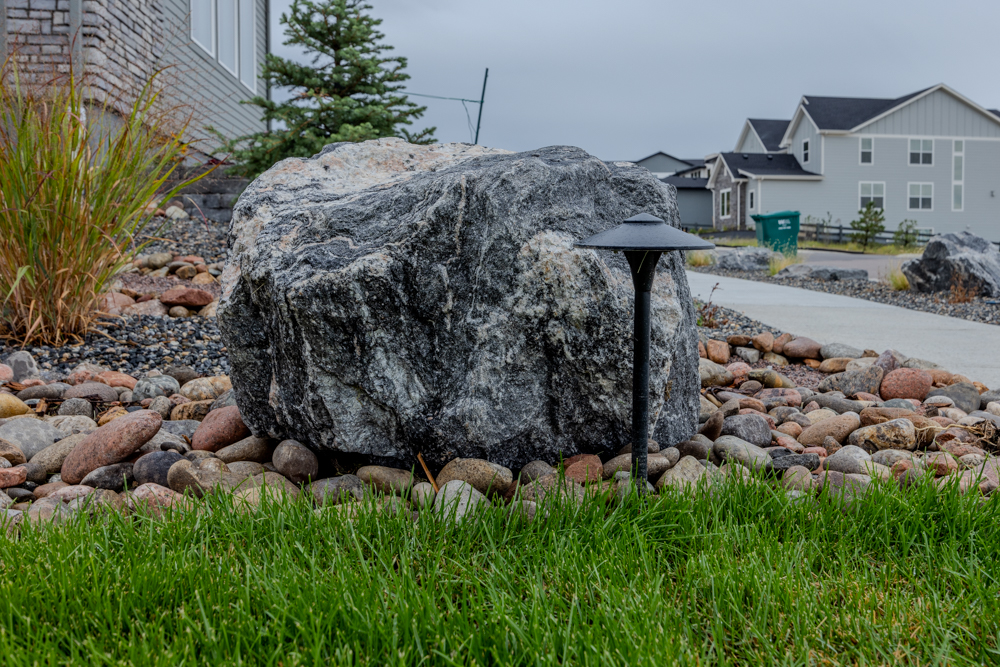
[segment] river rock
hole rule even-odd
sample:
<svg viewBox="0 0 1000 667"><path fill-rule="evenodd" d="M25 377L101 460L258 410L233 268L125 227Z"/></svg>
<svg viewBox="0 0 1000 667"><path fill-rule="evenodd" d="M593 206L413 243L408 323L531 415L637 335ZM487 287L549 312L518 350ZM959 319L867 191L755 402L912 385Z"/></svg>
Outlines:
<svg viewBox="0 0 1000 667"><path fill-rule="evenodd" d="M70 484L79 484L88 473L98 468L120 462L128 457L154 436L159 429L162 420L158 414L148 410L140 410L119 418L89 434L66 457L61 470L62 480Z"/></svg>
<svg viewBox="0 0 1000 667"><path fill-rule="evenodd" d="M849 345L838 343L829 343L824 345L820 349L820 355L823 360L828 360L834 358L847 358L854 359L862 357L864 351Z"/></svg>
<svg viewBox="0 0 1000 667"><path fill-rule="evenodd" d="M249 461L263 463L271 460L275 445L272 440L265 438L259 438L255 436L250 436L233 444L220 449L216 453L217 457L227 463L242 461Z"/></svg>
<svg viewBox="0 0 1000 667"><path fill-rule="evenodd" d="M43 467L48 475L52 475L60 473L63 463L76 446L86 439L87 435L82 433L67 436L58 441L34 455L31 459L31 463Z"/></svg>
<svg viewBox="0 0 1000 667"><path fill-rule="evenodd" d="M809 338L803 337L798 337L784 344L782 350L781 354L786 357L812 359L820 359L820 353L822 346L817 342Z"/></svg>
<svg viewBox="0 0 1000 667"><path fill-rule="evenodd" d="M318 459L314 453L302 444L293 440L284 440L275 448L272 459L276 470L294 483L306 482L317 478L319 467Z"/></svg>
<svg viewBox="0 0 1000 667"><path fill-rule="evenodd" d="M118 492L120 492L134 484L135 480L133 470L133 463L124 462L95 469L86 475L81 482L81 485Z"/></svg>
<svg viewBox="0 0 1000 667"><path fill-rule="evenodd" d="M398 495L403 497L407 496L414 481L413 474L407 470L382 466L372 465L361 467L357 472L357 476L364 482L381 493Z"/></svg>
<svg viewBox="0 0 1000 667"><path fill-rule="evenodd" d="M11 394L0 392L0 419L4 419L28 413L30 409L22 400Z"/></svg>
<svg viewBox="0 0 1000 667"><path fill-rule="evenodd" d="M455 521L461 521L468 515L484 507L488 507L490 503L487 497L470 484L461 480L454 479L438 487L439 491L434 500L434 511L447 519Z"/></svg>
<svg viewBox="0 0 1000 667"><path fill-rule="evenodd" d="M833 437L838 443L842 443L850 434L861 426L860 416L852 411L840 415L828 417L805 428L797 438L798 442L806 446L822 446L826 437Z"/></svg>
<svg viewBox="0 0 1000 667"><path fill-rule="evenodd" d="M0 426L0 438L5 440L19 447L26 459L30 461L37 453L50 446L58 440L64 437L63 433L48 423L37 419L29 418L22 418L8 421Z"/></svg>
<svg viewBox="0 0 1000 667"><path fill-rule="evenodd" d="M714 442L711 454L713 463L719 464L731 461L735 461L747 468L753 470L770 469L772 464L772 458L760 447L736 437L727 435L721 437Z"/></svg>
<svg viewBox="0 0 1000 667"><path fill-rule="evenodd" d="M4 459L12 465L17 465L26 463L27 459L18 445L4 439L0 439L0 458Z"/></svg>
<svg viewBox="0 0 1000 667"><path fill-rule="evenodd" d="M661 475L654 485L656 490L661 493L668 489L680 491L687 491L697 487L707 479L708 474L706 469L698 460L691 456L683 456L676 464Z"/></svg>
<svg viewBox="0 0 1000 667"><path fill-rule="evenodd" d="M948 233L933 237L927 244L921 257L904 262L900 268L909 281L911 289L920 292L932 292L947 291L956 283L973 290L978 295L988 297L1000 297L1000 251L988 239L964 231L957 233Z"/></svg>
<svg viewBox="0 0 1000 667"><path fill-rule="evenodd" d="M58 382L56 383L30 386L22 390L17 393L17 398L23 401L34 399L58 399L62 398L64 393L71 387L67 384Z"/></svg>
<svg viewBox="0 0 1000 667"><path fill-rule="evenodd" d="M536 460L528 463L522 468L519 474L519 479L522 484L526 484L536 480L542 477L555 472L554 468L544 461Z"/></svg>
<svg viewBox="0 0 1000 667"><path fill-rule="evenodd" d="M220 409L207 414L192 436L192 449L214 452L239 441L249 436L250 432L243 420L239 408L234 406Z"/></svg>
<svg viewBox="0 0 1000 667"><path fill-rule="evenodd" d="M133 474L136 484L141 485L152 483L169 488L168 475L171 466L183 458L177 451L159 451L143 455L133 464Z"/></svg>
<svg viewBox="0 0 1000 667"><path fill-rule="evenodd" d="M63 395L63 399L73 399L75 398L101 402L118 402L118 394L115 389L105 384L97 382L86 382L70 387Z"/></svg>
<svg viewBox="0 0 1000 667"><path fill-rule="evenodd" d="M873 365L863 369L833 374L822 380L817 388L820 392L840 391L847 396L852 396L862 392L872 394L878 392L883 379L883 368Z"/></svg>
<svg viewBox="0 0 1000 667"><path fill-rule="evenodd" d="M358 143L330 144L314 158L285 160L253 181L235 206L217 319L228 353L237 403L254 434L296 439L312 447L413 460L419 450L430 463L443 464L456 456L482 458L513 468L532 460L589 451L615 452L630 440L633 287L622 255L573 248L573 242L606 229L610 222L644 211L679 226L675 195L644 168L625 162L605 163L576 148L550 147L518 155L464 144L417 146L390 138ZM662 256L653 290L650 364L651 436L661 443L677 443L694 431L698 410L696 318L679 252Z"/></svg>
<svg viewBox="0 0 1000 667"><path fill-rule="evenodd" d="M956 407L967 413L970 413L980 408L981 401L979 391L973 384L962 382L945 387L932 389L928 392L927 397L938 396L945 396L952 399ZM0 437L2 437L2 432L0 432Z"/></svg>
<svg viewBox="0 0 1000 667"><path fill-rule="evenodd" d="M19 350L9 355L4 361L5 365L11 369L13 377L12 382L22 383L28 380L39 378L41 373L39 366L31 354L23 350Z"/></svg>
<svg viewBox="0 0 1000 667"><path fill-rule="evenodd" d="M179 393L193 401L214 400L233 387L227 376L218 376L216 377L198 378L192 380L181 386Z"/></svg>
<svg viewBox="0 0 1000 667"><path fill-rule="evenodd" d="M765 447L770 445L771 441L770 427L765 418L759 415L747 414L741 414L726 418L722 427L721 436L734 436L759 447Z"/></svg>
<svg viewBox="0 0 1000 667"><path fill-rule="evenodd" d="M905 418L899 418L873 425L862 427L853 432L849 439L850 444L858 447L870 453L885 449L892 449L913 450L916 446L916 433L913 422Z"/></svg>
<svg viewBox="0 0 1000 667"><path fill-rule="evenodd" d="M326 478L314 481L308 486L316 507L330 506L355 500L360 501L365 497L366 486L356 475L348 474L335 477Z"/></svg>
<svg viewBox="0 0 1000 667"><path fill-rule="evenodd" d="M159 376L145 377L138 380L133 390L133 402L139 402L147 398L151 399L160 396L164 396L168 397L179 392L180 386L176 379L168 375L157 375Z"/></svg>
<svg viewBox="0 0 1000 667"><path fill-rule="evenodd" d="M823 468L829 470L845 474L866 474L865 463L871 462L871 456L865 451L859 447L852 445L847 445L826 458L823 462Z"/></svg>
<svg viewBox="0 0 1000 667"><path fill-rule="evenodd" d="M889 372L883 379L878 392L883 400L902 399L911 399L924 400L932 386L932 377L925 371L918 369L898 368Z"/></svg>
<svg viewBox="0 0 1000 667"><path fill-rule="evenodd" d="M586 494L583 486L574 481L563 477L557 473L552 473L527 484L522 484L518 489L521 499L535 502L541 505L545 503L565 502L578 505L583 504Z"/></svg>
<svg viewBox="0 0 1000 667"><path fill-rule="evenodd" d="M513 480L513 476L510 470L502 466L480 459L467 459L457 458L449 462L438 474L436 478L439 488L451 481L456 479L469 483L481 493L488 495L501 495L505 493Z"/></svg>

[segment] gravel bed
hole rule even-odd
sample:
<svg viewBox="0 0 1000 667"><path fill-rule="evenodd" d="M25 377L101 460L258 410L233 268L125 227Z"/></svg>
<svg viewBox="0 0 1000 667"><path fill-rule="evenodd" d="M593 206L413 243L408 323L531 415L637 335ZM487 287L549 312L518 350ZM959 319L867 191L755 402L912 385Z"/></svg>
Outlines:
<svg viewBox="0 0 1000 667"><path fill-rule="evenodd" d="M1000 305L987 302L996 300L978 297L967 303L949 303L947 293L930 294L907 291L896 291L881 283L873 281L821 281L805 278L775 278L762 271L740 271L720 269L716 267L688 267L688 270L710 274L789 286L858 298L900 307L994 325L1000 324Z"/></svg>
<svg viewBox="0 0 1000 667"><path fill-rule="evenodd" d="M87 335L83 344L62 346L57 348L45 346L24 348L32 354L43 370L63 376L83 361L95 363L138 377L150 370L161 370L169 364L187 365L203 375L229 374L229 367L215 318L160 318L148 316L134 316L99 325L98 329L106 334L92 333ZM21 348L0 347L0 359Z"/></svg>
<svg viewBox="0 0 1000 667"><path fill-rule="evenodd" d="M209 220L198 220L194 218L170 222L167 218L154 217L147 228L148 236L159 238L143 249L143 255L158 252L171 252L178 254L201 256L208 264L225 261L227 252L227 239L229 224L216 222Z"/></svg>

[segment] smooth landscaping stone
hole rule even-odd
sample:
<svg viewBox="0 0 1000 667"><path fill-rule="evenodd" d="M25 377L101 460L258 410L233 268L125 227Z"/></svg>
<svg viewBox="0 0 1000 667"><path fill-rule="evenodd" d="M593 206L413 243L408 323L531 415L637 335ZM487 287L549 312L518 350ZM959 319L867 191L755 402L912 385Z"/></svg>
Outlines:
<svg viewBox="0 0 1000 667"><path fill-rule="evenodd" d="M70 386L64 383L55 383L51 384L45 384L28 387L16 393L18 399L25 401L33 399L58 399L63 398L63 395Z"/></svg>
<svg viewBox="0 0 1000 667"><path fill-rule="evenodd" d="M337 505L343 502L359 501L365 499L366 485L355 475L348 474L335 477L321 479L313 482L309 485L309 491L312 496L314 504L318 507ZM414 486L414 490L421 484Z"/></svg>
<svg viewBox="0 0 1000 667"><path fill-rule="evenodd" d="M832 437L839 443L843 442L851 433L860 427L861 421L858 413L848 412L840 415L828 417L805 428L797 438L798 442L805 446L818 446L822 445L826 437Z"/></svg>
<svg viewBox="0 0 1000 667"><path fill-rule="evenodd" d="M895 449L883 449L872 454L872 462L891 468L897 461L912 461L916 465L923 465L921 459L915 457L913 453L907 450Z"/></svg>
<svg viewBox="0 0 1000 667"><path fill-rule="evenodd" d="M214 452L248 437L251 433L245 424L237 407L227 407L208 413L192 436L192 449Z"/></svg>
<svg viewBox="0 0 1000 667"><path fill-rule="evenodd" d="M967 413L974 411L979 409L981 400L978 389L972 384L962 382L942 388L933 388L928 392L927 397L938 396L946 396L954 401L955 406ZM0 437L3 437L2 431Z"/></svg>
<svg viewBox="0 0 1000 667"><path fill-rule="evenodd" d="M98 423L91 418L81 415L60 415L47 417L43 420L65 435L73 435L82 433L86 434L92 432L98 428Z"/></svg>
<svg viewBox="0 0 1000 667"><path fill-rule="evenodd" d="M721 409L712 414L699 430L699 434L711 441L715 441L722 433L722 429L724 424L725 414Z"/></svg>
<svg viewBox="0 0 1000 667"><path fill-rule="evenodd" d="M37 363L30 353L22 350L13 353L4 360L5 365L11 369L13 377L12 382L22 383L28 380L40 378L40 369Z"/></svg>
<svg viewBox="0 0 1000 667"><path fill-rule="evenodd" d="M839 391L848 397L862 392L872 394L878 392L883 376L883 370L879 367L874 365L863 369L834 374L821 381L818 387L818 391L823 392Z"/></svg>
<svg viewBox="0 0 1000 667"><path fill-rule="evenodd" d="M90 472L98 468L120 462L128 457L154 436L159 429L162 421L157 413L147 410L141 410L117 419L89 434L66 457L61 470L63 480L71 484L77 484Z"/></svg>
<svg viewBox="0 0 1000 667"><path fill-rule="evenodd" d="M731 461L735 461L747 468L753 470L769 469L772 464L772 459L762 448L734 436L722 436L713 443L712 452L712 458L713 462L721 463Z"/></svg>
<svg viewBox="0 0 1000 667"><path fill-rule="evenodd" d="M138 402L148 398L150 399L160 396L164 396L168 397L179 392L180 386L176 379L168 375L159 375L157 376L140 378L133 389L133 401Z"/></svg>
<svg viewBox="0 0 1000 667"><path fill-rule="evenodd" d="M237 488L244 479L237 474L215 470L203 468L202 464L209 459L204 459L194 462L185 459L181 459L172 465L168 472L168 478L169 488L178 493L189 493L197 497L220 491L229 491Z"/></svg>
<svg viewBox="0 0 1000 667"><path fill-rule="evenodd" d="M555 469L546 462L539 460L535 460L526 464L519 473L519 479L522 484L530 483L540 478L555 472Z"/></svg>
<svg viewBox="0 0 1000 667"><path fill-rule="evenodd" d="M228 479L236 478L240 482L236 488L240 490L248 488L264 486L269 486L280 488L282 492L292 498L297 498L299 494L299 487L294 484L282 475L278 473L269 471L265 472L248 479L241 479L237 476L230 473L224 473Z"/></svg>
<svg viewBox="0 0 1000 667"><path fill-rule="evenodd" d="M923 400L928 394L932 387L932 377L925 371L917 369L903 368L898 368L888 373L882 381L878 392L883 400L900 399L911 399Z"/></svg>
<svg viewBox="0 0 1000 667"><path fill-rule="evenodd" d="M578 505L583 504L585 497L584 487L572 480L563 478L557 473L552 473L527 484L522 484L518 489L521 499L535 502L541 505L553 502L566 502Z"/></svg>
<svg viewBox="0 0 1000 667"><path fill-rule="evenodd" d="M155 483L144 483L125 495L125 505L132 513L147 513L153 516L159 517L169 510L174 509L183 509L188 507L186 499L181 495L163 485Z"/></svg>
<svg viewBox="0 0 1000 667"><path fill-rule="evenodd" d="M141 457L133 463L133 474L136 484L141 485L152 483L160 486L169 488L168 475L171 466L182 459L181 455L175 451L161 451L159 452L152 452Z"/></svg>
<svg viewBox="0 0 1000 667"><path fill-rule="evenodd" d="M824 469L845 474L864 474L866 471L864 464L871 461L871 456L861 448L853 445L846 445L835 453L829 456L824 460L822 465Z"/></svg>
<svg viewBox="0 0 1000 667"><path fill-rule="evenodd" d="M122 491L130 486L134 485L133 464L126 462L106 466L93 470L82 479L81 485L118 492Z"/></svg>
<svg viewBox="0 0 1000 667"><path fill-rule="evenodd" d="M20 447L13 443L4 439L0 439L0 457L6 460L12 465L24 464L27 460Z"/></svg>
<svg viewBox="0 0 1000 667"><path fill-rule="evenodd" d="M261 463L271 460L275 448L274 441L268 438L262 438L252 435L215 452L217 457L227 463L239 461L249 461Z"/></svg>
<svg viewBox="0 0 1000 667"><path fill-rule="evenodd" d="M837 343L829 343L824 345L820 349L820 355L823 360L827 360L833 358L859 358L863 355L863 351L853 346Z"/></svg>
<svg viewBox="0 0 1000 667"><path fill-rule="evenodd" d="M0 488L5 488L19 486L27 480L27 470L21 466L0 469Z"/></svg>
<svg viewBox="0 0 1000 667"><path fill-rule="evenodd" d="M294 483L306 482L317 478L319 467L318 459L315 454L302 444L294 440L284 440L275 448L272 460L277 471Z"/></svg>
<svg viewBox="0 0 1000 667"><path fill-rule="evenodd" d="M900 418L873 425L861 427L851 434L849 440L850 444L871 453L885 449L913 450L916 446L916 432L913 422L905 418Z"/></svg>
<svg viewBox="0 0 1000 667"><path fill-rule="evenodd" d="M356 473L359 478L378 492L403 496L408 494L414 482L413 474L407 470L382 466L362 466Z"/></svg>
<svg viewBox="0 0 1000 667"><path fill-rule="evenodd" d="M164 421L161 425L161 430L176 436L185 436L192 438L196 430L201 426L201 422L193 420L184 420L180 421L172 420L170 421Z"/></svg>
<svg viewBox="0 0 1000 667"><path fill-rule="evenodd" d="M228 463L227 466L230 472L237 474L244 478L249 477L253 477L266 471L263 465L259 463L250 461L235 461L237 462Z"/></svg>
<svg viewBox="0 0 1000 667"><path fill-rule="evenodd" d="M89 400L82 398L71 398L64 401L59 407L57 413L60 416L83 416L91 419L94 415L93 406Z"/></svg>
<svg viewBox="0 0 1000 667"><path fill-rule="evenodd" d="M484 507L488 507L490 503L487 497L470 484L461 480L454 479L444 484L439 486L439 491L434 500L434 511L445 518L454 521L461 521L467 516Z"/></svg>
<svg viewBox="0 0 1000 667"><path fill-rule="evenodd" d="M111 387L105 384L96 382L87 382L71 387L63 393L63 399L71 399L78 398L101 402L114 402L118 401L118 393Z"/></svg>
<svg viewBox="0 0 1000 667"><path fill-rule="evenodd" d="M681 458L690 456L698 460L702 460L707 459L711 451L712 445L712 441L705 437L697 435L686 441L679 443L676 447Z"/></svg>
<svg viewBox="0 0 1000 667"><path fill-rule="evenodd" d="M798 466L792 466L786 469L782 478L782 484L785 489L806 492L813 491L816 487L816 483L811 474L811 470L816 468L808 468L800 465Z"/></svg>
<svg viewBox="0 0 1000 667"><path fill-rule="evenodd" d="M170 412L170 420L177 421L202 421L209 413L213 401L209 399L201 401L189 401L173 406Z"/></svg>
<svg viewBox="0 0 1000 667"><path fill-rule="evenodd" d="M505 467L479 459L472 459L456 458L449 462L438 474L436 478L439 489L452 480L460 480L470 484L482 494L504 494L514 479L510 470Z"/></svg>
<svg viewBox="0 0 1000 667"><path fill-rule="evenodd" d="M181 386L179 393L193 401L214 400L226 392L232 390L232 385L228 376L215 376L217 377L200 378L194 379Z"/></svg>
<svg viewBox="0 0 1000 667"><path fill-rule="evenodd" d="M726 418L721 431L721 436L734 436L759 447L765 447L771 444L771 434L769 425L765 418L758 415L742 414Z"/></svg>
<svg viewBox="0 0 1000 667"><path fill-rule="evenodd" d="M916 412L916 407L913 403L906 399L891 399L886 401L885 401L881 407L888 408L896 408L906 410L910 412Z"/></svg>
<svg viewBox="0 0 1000 667"><path fill-rule="evenodd" d="M630 471L632 465L631 454L625 454L613 458L606 462L603 467L603 477L605 480L610 479L618 472L625 471Z"/></svg>
<svg viewBox="0 0 1000 667"><path fill-rule="evenodd" d="M60 473L63 464L65 460L73 450L77 446L86 439L87 435L82 433L65 437L34 455L31 459L31 463L42 467L48 475Z"/></svg>
<svg viewBox="0 0 1000 667"><path fill-rule="evenodd" d="M27 418L15 419L0 425L0 439L4 439L20 448L26 459L30 461L33 456L63 437L64 433L55 428L51 424L37 419Z"/></svg>
<svg viewBox="0 0 1000 667"><path fill-rule="evenodd" d="M771 463L771 469L778 473L785 472L793 468L800 467L809 470L815 470L820 464L820 457L814 453L802 454L791 454L774 458Z"/></svg>

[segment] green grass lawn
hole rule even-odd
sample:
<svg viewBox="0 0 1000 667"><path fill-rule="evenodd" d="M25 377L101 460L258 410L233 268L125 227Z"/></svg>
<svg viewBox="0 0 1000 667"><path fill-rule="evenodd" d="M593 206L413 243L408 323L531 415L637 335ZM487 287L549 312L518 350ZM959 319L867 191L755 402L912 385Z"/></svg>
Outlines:
<svg viewBox="0 0 1000 667"><path fill-rule="evenodd" d="M209 503L209 510L162 521L113 518L25 532L18 541L0 541L0 654L3 666L65 664L83 665L546 664L629 665L706 664L838 665L843 664L982 665L998 663L1000 519L996 503L925 488L903 495L894 490L876 490L870 499L847 508L827 501L792 502L764 485L738 485L706 495L634 501L612 508L594 501L577 510L563 508L536 522L510 521L501 507L456 526L422 513L418 521L366 514L351 523L332 511L316 514L306 504L273 504L251 516L233 511L222 498Z"/></svg>

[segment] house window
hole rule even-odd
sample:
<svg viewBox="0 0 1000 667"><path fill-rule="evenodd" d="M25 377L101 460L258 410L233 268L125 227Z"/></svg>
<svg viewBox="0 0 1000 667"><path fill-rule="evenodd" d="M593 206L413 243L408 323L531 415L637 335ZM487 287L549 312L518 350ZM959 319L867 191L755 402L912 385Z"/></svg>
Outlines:
<svg viewBox="0 0 1000 667"><path fill-rule="evenodd" d="M810 160L810 144L809 140L803 140L802 145L802 158L803 163L808 163Z"/></svg>
<svg viewBox="0 0 1000 667"><path fill-rule="evenodd" d="M910 139L909 144L909 165L933 165L933 140L929 139Z"/></svg>
<svg viewBox="0 0 1000 667"><path fill-rule="evenodd" d="M953 142L953 169L952 192L953 193L952 206L952 211L962 211L964 207L964 143L961 139Z"/></svg>
<svg viewBox="0 0 1000 667"><path fill-rule="evenodd" d="M727 189L722 191L720 194L720 217L725 218L730 217L730 202L731 190Z"/></svg>
<svg viewBox="0 0 1000 667"><path fill-rule="evenodd" d="M880 209L884 209L884 202L885 182L860 182L860 209L866 208L869 202L873 203L874 207Z"/></svg>
<svg viewBox="0 0 1000 667"><path fill-rule="evenodd" d="M873 157L874 153L873 148L873 138L867 137L862 137L860 140L860 164L873 164Z"/></svg>
<svg viewBox="0 0 1000 667"><path fill-rule="evenodd" d="M256 29L255 0L190 0L191 40L214 58L229 72L238 78L251 92L256 92Z"/></svg>
<svg viewBox="0 0 1000 667"><path fill-rule="evenodd" d="M754 194L755 194L753 190L750 190L748 194L748 206L750 210L754 209Z"/></svg>
<svg viewBox="0 0 1000 667"><path fill-rule="evenodd" d="M933 183L908 183L908 210L914 211L917 210L933 210Z"/></svg>

